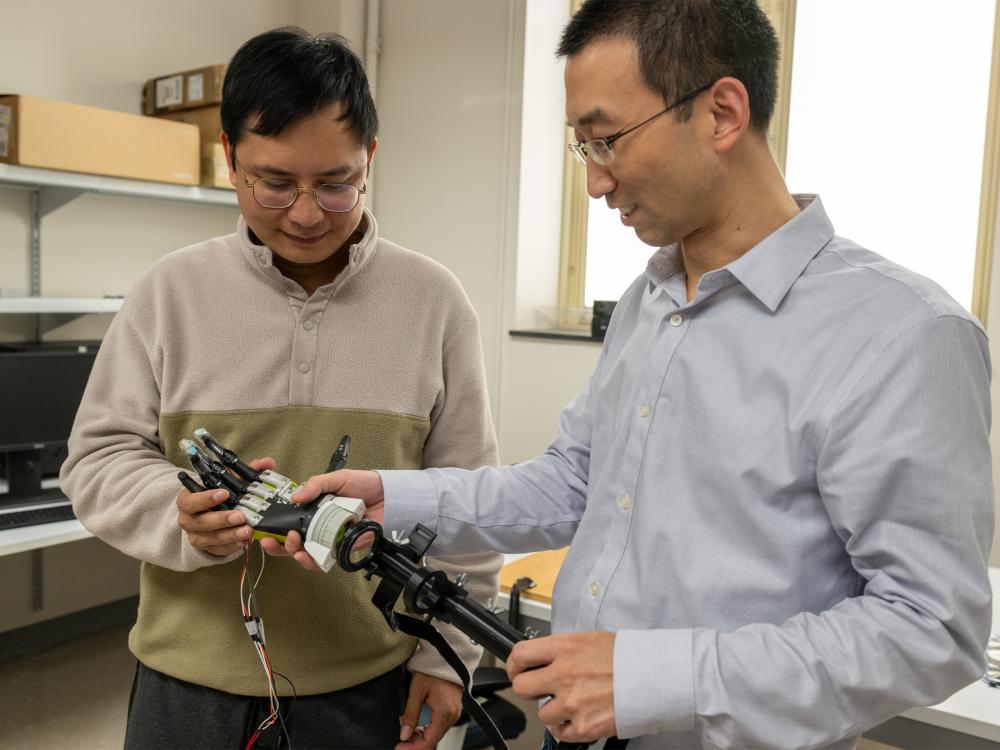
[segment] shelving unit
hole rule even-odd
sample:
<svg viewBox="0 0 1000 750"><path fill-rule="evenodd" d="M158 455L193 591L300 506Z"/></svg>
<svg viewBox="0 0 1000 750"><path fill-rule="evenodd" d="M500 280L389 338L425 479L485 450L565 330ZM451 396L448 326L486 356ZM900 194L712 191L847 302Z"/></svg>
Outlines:
<svg viewBox="0 0 1000 750"><path fill-rule="evenodd" d="M85 193L234 207L238 205L235 192L223 189L169 184L35 168L17 165L0 164L0 186L31 191L30 298L0 298L0 313L36 314L36 337L82 314L95 313L115 313L120 307L122 299L41 298L41 219Z"/></svg>

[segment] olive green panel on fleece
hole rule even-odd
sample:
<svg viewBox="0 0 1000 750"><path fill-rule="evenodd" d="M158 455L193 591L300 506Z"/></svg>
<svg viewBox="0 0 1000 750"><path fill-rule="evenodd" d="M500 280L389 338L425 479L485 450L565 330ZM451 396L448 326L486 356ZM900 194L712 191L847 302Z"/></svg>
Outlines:
<svg viewBox="0 0 1000 750"><path fill-rule="evenodd" d="M289 559L268 557L257 593L257 605L264 622L269 658L274 669L290 678L300 696L343 689L382 674L407 660L415 648L415 639L392 632L370 600L378 581L367 582L360 573L346 573L337 568L326 574L304 570ZM267 695L263 670L244 626L239 603L241 558L226 564L206 567L193 572L177 572L146 563L142 565L139 615L130 637L131 650L145 665L183 680L237 694ZM188 467L177 441L193 437L195 428L203 427L245 461L269 455L277 461L276 470L298 482L323 471L343 434L352 435L349 468L420 468L423 444L429 431L428 419L387 412L309 407L288 407L271 409L165 414L160 419L160 438L167 456L180 466ZM279 694L291 695L291 688L278 678ZM255 569L260 560L259 546L253 545Z"/></svg>

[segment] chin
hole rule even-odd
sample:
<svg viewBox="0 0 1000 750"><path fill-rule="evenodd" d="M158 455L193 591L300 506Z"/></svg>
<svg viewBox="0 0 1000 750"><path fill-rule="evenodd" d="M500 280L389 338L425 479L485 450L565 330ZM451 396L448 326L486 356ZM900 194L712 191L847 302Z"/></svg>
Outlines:
<svg viewBox="0 0 1000 750"><path fill-rule="evenodd" d="M667 243L661 242L660 237L657 233L647 228L636 227L635 230L636 237L643 243L653 247L660 247Z"/></svg>

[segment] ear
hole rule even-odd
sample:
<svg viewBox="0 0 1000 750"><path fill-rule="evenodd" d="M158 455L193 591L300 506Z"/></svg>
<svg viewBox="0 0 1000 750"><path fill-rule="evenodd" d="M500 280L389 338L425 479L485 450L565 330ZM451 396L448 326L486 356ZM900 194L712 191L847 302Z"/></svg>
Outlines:
<svg viewBox="0 0 1000 750"><path fill-rule="evenodd" d="M378 143L378 139L379 138L375 137L372 142L369 152L368 157L369 163L373 157L377 147Z"/></svg>
<svg viewBox="0 0 1000 750"><path fill-rule="evenodd" d="M229 173L229 179L234 188L238 188L237 179L237 174L234 167L235 163L234 152L233 147L224 131L221 135L221 140L225 153L226 162Z"/></svg>
<svg viewBox="0 0 1000 750"><path fill-rule="evenodd" d="M750 120L750 106L748 93L742 82L732 77L723 77L716 82L710 91L710 105L715 124L713 135L713 146L718 153L727 152L735 145L749 128Z"/></svg>

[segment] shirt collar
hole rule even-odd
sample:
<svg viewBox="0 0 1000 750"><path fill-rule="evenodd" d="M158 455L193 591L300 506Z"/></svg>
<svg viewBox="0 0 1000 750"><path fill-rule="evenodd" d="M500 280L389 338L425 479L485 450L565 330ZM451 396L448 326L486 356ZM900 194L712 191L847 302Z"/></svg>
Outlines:
<svg viewBox="0 0 1000 750"><path fill-rule="evenodd" d="M717 275L731 275L772 312L776 311L784 297L814 257L834 237L834 230L818 195L801 194L793 196L800 209L798 214L741 256L722 268L711 272L703 277L701 285ZM652 256L647 267L647 275L653 284L660 285L674 275L684 271L683 261L678 244L662 247Z"/></svg>
<svg viewBox="0 0 1000 750"><path fill-rule="evenodd" d="M365 225L363 236L348 248L349 257L347 266L340 272L335 280L319 289L331 294L340 288L348 279L356 274L373 256L377 248L378 226L373 214L365 207L363 221ZM265 245L255 243L251 238L249 227L241 213L238 219L237 240L244 255L259 271L281 282L289 281L297 290L299 286L287 279L274 268L272 250Z"/></svg>

